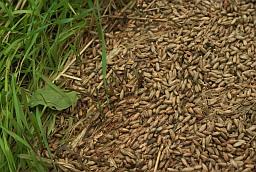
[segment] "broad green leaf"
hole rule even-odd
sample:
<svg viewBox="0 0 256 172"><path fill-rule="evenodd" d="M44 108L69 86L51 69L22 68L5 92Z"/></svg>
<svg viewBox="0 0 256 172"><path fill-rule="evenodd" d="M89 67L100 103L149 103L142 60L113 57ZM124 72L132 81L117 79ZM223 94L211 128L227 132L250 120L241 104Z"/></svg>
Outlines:
<svg viewBox="0 0 256 172"><path fill-rule="evenodd" d="M46 87L42 89L38 89L31 98L30 101L29 105L32 107L34 107L38 105L44 105L52 109L60 111L61 110L67 109L69 107L74 105L78 98L75 92L71 92L67 93L63 92L61 89L56 90L56 88L57 87L53 88L50 86L46 86Z"/></svg>

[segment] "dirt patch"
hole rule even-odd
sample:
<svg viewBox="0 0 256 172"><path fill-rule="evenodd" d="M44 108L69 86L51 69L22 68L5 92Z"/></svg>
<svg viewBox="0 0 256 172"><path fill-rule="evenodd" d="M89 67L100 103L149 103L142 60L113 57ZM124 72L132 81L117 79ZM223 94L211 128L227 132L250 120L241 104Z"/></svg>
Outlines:
<svg viewBox="0 0 256 172"><path fill-rule="evenodd" d="M69 82L71 88L80 91L82 98L78 103L74 116L67 114L58 122L63 129L59 128L55 135L60 136L52 139L52 147L57 161L63 162L68 170L81 171L85 170L98 171L223 171L254 171L256 160L256 48L255 28L256 22L255 1L206 1L177 1L173 1L142 1L138 11L127 10L122 13L118 12L108 19L108 24L113 23L111 30L106 32L106 42L108 49L108 89L110 104L106 104L101 65L101 45L98 40L94 41L81 58L65 75L76 77ZM61 146L62 137L68 133L72 133L72 140ZM67 127L73 123L78 124L74 127Z"/></svg>

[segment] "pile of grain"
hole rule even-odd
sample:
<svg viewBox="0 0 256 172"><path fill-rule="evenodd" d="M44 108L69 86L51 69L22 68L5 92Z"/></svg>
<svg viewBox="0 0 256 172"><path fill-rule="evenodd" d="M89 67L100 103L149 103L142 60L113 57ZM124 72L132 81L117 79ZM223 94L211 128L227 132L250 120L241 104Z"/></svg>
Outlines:
<svg viewBox="0 0 256 172"><path fill-rule="evenodd" d="M232 1L222 0L210 1L206 0L180 1L142 1L137 12L127 10L123 13L115 12L118 17L112 16L109 21L115 24L106 35L106 41L108 49L108 92L110 96L110 109L107 105L103 87L101 63L101 44L97 39L81 58L83 63L79 62L65 74L81 78L71 82L72 88L84 92L84 98L79 102L77 111L79 118L84 119L77 129L77 135L73 136L75 140L70 142L57 158L58 161L68 163L70 169L100 171L211 171L251 171L255 168L256 160L256 31L256 6L254 1Z"/></svg>

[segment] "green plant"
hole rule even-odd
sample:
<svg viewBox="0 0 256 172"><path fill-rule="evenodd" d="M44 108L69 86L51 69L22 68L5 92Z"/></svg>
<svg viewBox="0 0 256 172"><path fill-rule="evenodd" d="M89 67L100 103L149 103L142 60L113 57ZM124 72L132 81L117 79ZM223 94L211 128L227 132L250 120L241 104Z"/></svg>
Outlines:
<svg viewBox="0 0 256 172"><path fill-rule="evenodd" d="M88 0L88 3L91 9L96 9L94 10L93 11L93 15L96 20L96 22L99 38L101 40L102 46L102 69L103 73L104 87L106 91L107 85L107 77L106 79L107 72L107 68L106 51L106 47L104 35L103 30L100 19L100 9L98 0L95 1L95 6L91 0ZM107 102L109 103L108 95L107 91L106 94Z"/></svg>
<svg viewBox="0 0 256 172"><path fill-rule="evenodd" d="M49 156L53 159L47 140L55 122L55 117L58 111L49 110L50 105L41 101L32 108L31 103L32 98L31 95L35 95L41 89L47 89L46 85L51 85L51 80L55 78L69 60L79 52L79 46L81 37L88 27L91 14L94 10L94 8L89 7L86 2L64 0L60 1L46 0L22 0L17 3L7 1L0 1L0 38L1 42L0 47L0 107L0 171L48 171L47 167L55 167L53 161L39 157L42 150L47 149ZM50 87L53 88L65 97L66 93L53 85ZM42 96L44 100L48 97Z"/></svg>

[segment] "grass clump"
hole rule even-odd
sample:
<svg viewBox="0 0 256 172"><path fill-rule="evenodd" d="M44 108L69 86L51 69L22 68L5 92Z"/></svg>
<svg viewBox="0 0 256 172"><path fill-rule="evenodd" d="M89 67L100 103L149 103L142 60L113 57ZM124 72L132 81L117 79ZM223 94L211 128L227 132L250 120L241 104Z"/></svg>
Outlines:
<svg viewBox="0 0 256 172"><path fill-rule="evenodd" d="M36 106L31 109L30 102L31 95L46 85L50 85L50 81L55 78L72 56L79 54L79 46L81 37L88 27L88 21L93 17L97 17L97 24L100 37L104 43L104 37L99 19L99 11L95 12L94 3L90 1L75 0L75 1L64 0L60 1L46 0L27 0L13 1L5 0L0 2L0 38L1 42L0 47L0 171L47 171L48 167L55 167L53 161L46 159L40 158L41 151L46 148L52 160L51 154L47 140L47 137L54 126L56 111L46 111L48 104L43 104L43 108ZM103 70L105 76L106 74L106 45L104 44L103 51ZM53 88L63 95L63 91L53 85Z"/></svg>

